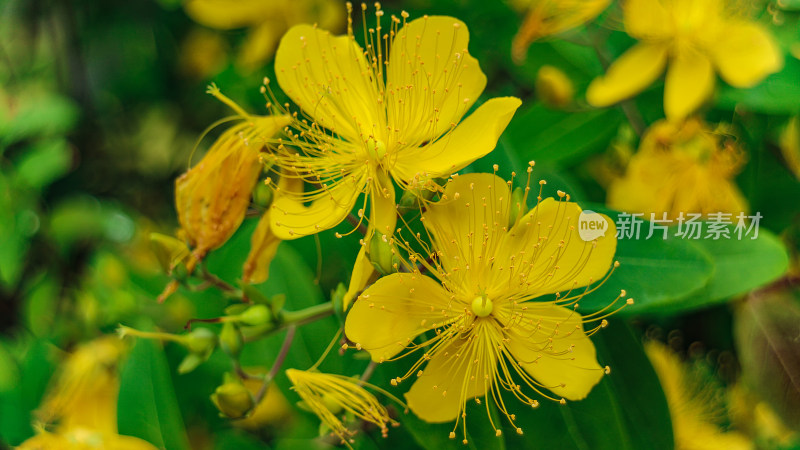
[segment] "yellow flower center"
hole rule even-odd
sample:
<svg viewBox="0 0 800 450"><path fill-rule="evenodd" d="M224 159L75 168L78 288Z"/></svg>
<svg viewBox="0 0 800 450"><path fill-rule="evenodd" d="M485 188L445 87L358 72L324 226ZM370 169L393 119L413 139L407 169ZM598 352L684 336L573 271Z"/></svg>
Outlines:
<svg viewBox="0 0 800 450"><path fill-rule="evenodd" d="M493 310L493 303L488 297L484 296L479 296L474 298L471 304L472 312L478 317L485 317L491 314Z"/></svg>

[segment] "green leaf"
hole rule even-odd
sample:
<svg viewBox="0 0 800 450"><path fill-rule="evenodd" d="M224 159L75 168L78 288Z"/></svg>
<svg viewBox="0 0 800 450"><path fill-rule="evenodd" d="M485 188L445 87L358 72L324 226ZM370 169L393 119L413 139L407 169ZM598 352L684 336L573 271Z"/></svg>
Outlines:
<svg viewBox="0 0 800 450"><path fill-rule="evenodd" d="M701 290L670 304L666 309L683 311L707 306L727 300L734 296L743 294L769 283L786 272L789 262L787 251L781 241L769 231L761 228L758 238L754 240L748 237L738 240L731 229L731 239L722 238L718 240L704 239L690 241L697 247L704 250L714 265L714 271L706 286Z"/></svg>
<svg viewBox="0 0 800 450"><path fill-rule="evenodd" d="M43 340L35 340L26 345L26 349L20 360L18 369L20 376L19 381L11 390L0 393L0 443L5 442L12 444L19 444L34 434L31 425L33 418L33 412L39 405L43 397L49 380L52 374L56 369L55 365L51 360L51 344Z"/></svg>
<svg viewBox="0 0 800 450"><path fill-rule="evenodd" d="M160 448L175 449L188 449L189 445L166 359L159 343L146 339L137 339L133 348L121 371L120 383L121 387L118 406L118 421L120 434L131 435L144 439ZM146 328L146 322L138 327Z"/></svg>
<svg viewBox="0 0 800 450"><path fill-rule="evenodd" d="M781 72L771 75L755 87L748 89L737 89L730 86L724 86L720 88L717 102L720 107L728 109L733 109L739 105L756 112L771 114L796 114L800 109L800 83L796 82L800 79L800 61L788 56L785 61L785 67Z"/></svg>
<svg viewBox="0 0 800 450"><path fill-rule="evenodd" d="M552 110L541 104L536 104L526 110L515 115L504 134L504 139L524 161L533 160L537 162L567 164L575 163L588 155L607 147L609 141L616 134L618 126L623 122L623 116L618 108L603 109L580 112L568 112Z"/></svg>
<svg viewBox="0 0 800 450"><path fill-rule="evenodd" d="M35 189L42 189L68 172L72 163L72 156L66 140L50 140L48 141L40 142L28 148L24 155L16 163L16 182Z"/></svg>
<svg viewBox="0 0 800 450"><path fill-rule="evenodd" d="M671 303L705 287L711 278L714 268L712 260L706 252L690 241L671 236L667 239L663 239L657 234L647 240L648 221L642 224L643 234L637 239L618 239L616 258L620 263L608 280L594 292L586 296L580 303L582 311L595 311L606 307L624 289L628 298L634 298L634 304L621 309L620 314L630 314L659 311L669 307ZM612 220L616 220L616 213L608 213ZM591 209L600 212L602 208Z"/></svg>
<svg viewBox="0 0 800 450"><path fill-rule="evenodd" d="M670 417L664 394L639 340L622 321L612 321L610 325L592 337L598 351L598 360L612 368L610 375L605 376L584 400L568 402L565 406L542 398L540 408L513 407L512 411L517 415L517 425L525 431L521 437L509 429L506 433L506 445L511 448L608 449L674 449Z"/></svg>

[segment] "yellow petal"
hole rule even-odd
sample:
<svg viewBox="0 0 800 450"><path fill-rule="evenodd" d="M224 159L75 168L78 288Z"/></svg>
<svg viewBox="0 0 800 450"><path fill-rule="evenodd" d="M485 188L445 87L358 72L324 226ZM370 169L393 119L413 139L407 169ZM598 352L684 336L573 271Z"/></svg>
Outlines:
<svg viewBox="0 0 800 450"><path fill-rule="evenodd" d="M671 61L666 75L664 107L667 118L671 120L681 120L696 110L706 100L712 95L715 82L715 74L710 60L704 55L694 50L685 49Z"/></svg>
<svg viewBox="0 0 800 450"><path fill-rule="evenodd" d="M348 288L343 298L343 310L346 311L352 300L364 289L375 270L369 258L366 254L366 246L362 246L357 256L356 260L350 280Z"/></svg>
<svg viewBox="0 0 800 450"><path fill-rule="evenodd" d="M739 21L731 21L724 26L717 41L711 48L714 62L724 80L734 87L745 88L755 86L768 75L779 71L783 66L783 56L775 41L768 31L759 25L754 23Z"/></svg>
<svg viewBox="0 0 800 450"><path fill-rule="evenodd" d="M290 240L313 234L334 227L342 221L353 208L364 189L365 180L362 174L353 179L343 179L331 188L322 189L310 206L306 206L291 195L278 196L272 204L270 217L272 231L279 239Z"/></svg>
<svg viewBox="0 0 800 450"><path fill-rule="evenodd" d="M265 282L268 277L270 263L274 257L281 240L277 238L271 230L269 212L268 210L260 219L258 224L251 237L251 245L249 253L243 267L243 281L256 284Z"/></svg>
<svg viewBox="0 0 800 450"><path fill-rule="evenodd" d="M446 198L428 208L423 215L424 224L430 234L434 248L440 253L439 260L452 281L453 289L463 289L466 294L474 295L476 286L485 286L485 279L491 271L491 261L497 254L497 247L505 232L503 228L508 226L509 208L512 193L504 180L492 174L481 173L458 176L448 183L445 189Z"/></svg>
<svg viewBox="0 0 800 450"><path fill-rule="evenodd" d="M494 370L497 362L493 360L483 361L476 366L466 345L462 345L463 340L455 338L453 343L439 351L424 368L422 376L416 379L410 390L405 395L408 406L418 417L428 422L437 423L453 421L461 411L465 401L485 395L493 380L487 369ZM491 377L487 381L485 374Z"/></svg>
<svg viewBox="0 0 800 450"><path fill-rule="evenodd" d="M606 75L596 78L589 86L586 93L587 101L592 105L598 107L605 107L635 95L647 87L661 75L667 60L667 47L662 44L639 43L618 58L609 68Z"/></svg>
<svg viewBox="0 0 800 450"><path fill-rule="evenodd" d="M450 294L434 280L421 274L403 273L394 273L382 278L365 290L354 304L346 318L345 331L347 338L368 351L375 362L389 359L401 351L418 335L424 331L442 325L442 309L450 310Z"/></svg>
<svg viewBox="0 0 800 450"><path fill-rule="evenodd" d="M625 31L630 35L638 39L653 39L662 38L668 36L670 32L670 27L673 21L665 7L659 1L645 0L626 0L623 7Z"/></svg>
<svg viewBox="0 0 800 450"><path fill-rule="evenodd" d="M546 198L526 214L510 231L496 252L492 281L486 292L490 298L502 297L502 292L507 292L511 283L518 283L516 290L528 297L577 289L601 280L611 268L617 244L615 223L606 216L600 215L607 223L605 234L593 241L584 241L579 234L581 208L575 203Z"/></svg>
<svg viewBox="0 0 800 450"><path fill-rule="evenodd" d="M232 2L228 0L190 0L184 4L185 11L192 19L201 24L212 28L223 29L239 28L258 23L265 20L275 13L277 8L275 3L256 0L240 0Z"/></svg>
<svg viewBox="0 0 800 450"><path fill-rule="evenodd" d="M400 30L392 43L387 74L386 100L388 121L398 127L399 131L390 142L400 141L415 146L425 141L431 141L446 131L461 118L478 98L486 84L486 78L480 68L477 60L468 53L469 32L465 24L459 20L448 16L428 16L411 21Z"/></svg>
<svg viewBox="0 0 800 450"><path fill-rule="evenodd" d="M416 177L446 177L492 151L495 147L500 136L521 104L520 100L514 97L503 97L488 100L454 129L432 144L426 146L406 149L398 153L395 163L392 169L395 176L408 183Z"/></svg>
<svg viewBox="0 0 800 450"><path fill-rule="evenodd" d="M526 302L527 309L522 320L512 314L509 307L506 317L514 317L508 326L506 346L516 362L540 384L557 395L569 400L579 400L584 398L603 376L603 370L597 362L595 348L592 342L584 333L581 316L569 308L533 302Z"/></svg>
<svg viewBox="0 0 800 450"><path fill-rule="evenodd" d="M278 82L285 93L320 125L352 141L364 141L372 134L375 127L386 128L379 123L377 87L371 77L371 70L363 55L363 51L355 41L347 36L334 37L330 33L308 25L298 25L291 28L281 39L275 58L275 69Z"/></svg>

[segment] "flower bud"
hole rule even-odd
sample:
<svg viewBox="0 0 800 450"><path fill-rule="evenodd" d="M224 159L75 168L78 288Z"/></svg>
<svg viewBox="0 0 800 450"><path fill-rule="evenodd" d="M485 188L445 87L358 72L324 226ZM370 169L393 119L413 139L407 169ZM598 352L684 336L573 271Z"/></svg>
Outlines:
<svg viewBox="0 0 800 450"><path fill-rule="evenodd" d="M539 69L535 83L535 90L538 98L546 105L555 108L562 108L569 105L572 101L574 96L574 87L572 82L562 71L555 67L545 65Z"/></svg>
<svg viewBox="0 0 800 450"><path fill-rule="evenodd" d="M223 326L219 336L220 348L227 354L233 358L238 358L243 344L243 338L240 330L234 323L226 322Z"/></svg>
<svg viewBox="0 0 800 450"><path fill-rule="evenodd" d="M254 400L249 390L237 379L227 375L225 383L217 387L214 394L210 395L213 403L220 412L221 416L233 419L238 419L244 417L254 407Z"/></svg>
<svg viewBox="0 0 800 450"><path fill-rule="evenodd" d="M183 337L183 345L192 353L207 358L215 348L217 341L217 336L210 330L206 328L196 328Z"/></svg>
<svg viewBox="0 0 800 450"><path fill-rule="evenodd" d="M254 326L264 325L272 320L272 314L268 306L261 304L257 304L250 307L238 316L237 321L245 325Z"/></svg>
<svg viewBox="0 0 800 450"><path fill-rule="evenodd" d="M377 233L373 233L372 238L370 239L368 256L375 269L384 275L390 274L394 271L393 264L396 258L393 252L392 246L388 243L384 235Z"/></svg>
<svg viewBox="0 0 800 450"><path fill-rule="evenodd" d="M255 188L252 195L252 199L255 204L264 209L268 208L271 204L274 196L272 187L265 183L258 183Z"/></svg>

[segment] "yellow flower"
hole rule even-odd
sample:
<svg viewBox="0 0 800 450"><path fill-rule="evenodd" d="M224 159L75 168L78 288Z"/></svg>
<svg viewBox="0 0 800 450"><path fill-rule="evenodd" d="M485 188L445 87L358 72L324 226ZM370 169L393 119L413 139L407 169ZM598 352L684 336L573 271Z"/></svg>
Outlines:
<svg viewBox="0 0 800 450"><path fill-rule="evenodd" d="M355 379L339 375L293 369L287 369L286 374L293 385L293 388L305 403L305 407L318 416L324 425L345 444L349 447L355 432L349 429L340 418L346 414L351 414L354 418L375 424L380 428L385 437L388 432L388 425L395 425L385 407Z"/></svg>
<svg viewBox="0 0 800 450"><path fill-rule="evenodd" d="M486 85L486 79L477 62L467 51L469 35L466 26L454 17L428 16L406 23L407 13L402 19L392 16L388 24L381 22L383 14L378 4L375 26L367 34L367 50L356 43L350 17L347 36L335 36L308 24L292 27L282 39L276 54L275 67L278 82L283 90L313 122L298 119L293 125L297 131L277 147L278 163L316 187L300 196L280 196L272 205L272 231L282 239L293 239L331 228L340 223L355 206L362 194L366 194L360 214L363 218L369 197L371 230L391 235L396 222L395 196L392 178L403 188L417 186L434 177L445 177L491 151L521 102L515 98L490 99L459 124L464 115L476 101Z"/></svg>
<svg viewBox="0 0 800 450"><path fill-rule="evenodd" d="M19 449L49 449L58 450L67 449L82 450L87 449L154 450L156 447L138 438L119 435L117 425L117 398L119 390L119 382L117 368L123 353L123 344L114 337L104 337L83 345L66 360L55 382L50 388L46 397L37 414L41 422L37 427L37 435L22 443ZM53 423L57 423L51 432L46 429Z"/></svg>
<svg viewBox="0 0 800 450"><path fill-rule="evenodd" d="M712 389L697 386L697 380L692 380L680 360L661 344L652 341L645 344L645 350L655 370L664 391L671 416L676 450L749 449L754 448L753 443L740 433L735 431L725 431L719 427L720 414L717 400Z"/></svg>
<svg viewBox="0 0 800 450"><path fill-rule="evenodd" d="M680 124L663 121L656 122L644 135L638 151L631 159L624 176L613 181L609 187L607 202L609 207L626 212L642 212L648 219L653 212L659 220L665 211L669 219L676 220L681 214L698 213L705 214L721 212L735 215L748 210L747 204L733 179L745 161L743 151L734 143L724 141L721 136L711 130L699 120L693 119Z"/></svg>
<svg viewBox="0 0 800 450"><path fill-rule="evenodd" d="M343 17L339 1L334 0L188 0L184 4L185 11L192 19L201 24L215 29L226 30L241 28L249 28L250 30L239 51L237 64L248 71L257 69L272 56L280 36L292 25L307 22L319 23L326 28L340 27ZM194 48L196 52L201 48Z"/></svg>
<svg viewBox="0 0 800 450"><path fill-rule="evenodd" d="M530 44L539 39L561 33L577 27L595 18L608 7L612 0L516 0L511 3L518 10L527 11L526 18L512 41L512 56L517 63L525 60Z"/></svg>
<svg viewBox="0 0 800 450"><path fill-rule="evenodd" d="M348 339L369 352L377 363L396 359L428 346L410 372L394 379L393 384L412 376L417 378L406 396L409 408L427 422L441 422L466 420L465 407L467 400L480 397L497 400L504 390L531 407L539 404L526 393L529 389L552 400L578 400L584 398L605 373L595 357L595 349L583 327L584 322L601 322L590 334L604 324L602 313L582 317L575 309L591 283L601 281L611 267L616 244L614 223L609 220L606 235L588 243L580 239L577 228L581 209L573 202L542 199L534 209L511 220L512 198L508 183L492 174L473 174L455 177L446 186L442 200L427 207L422 220L432 240L432 249L425 255L410 254L409 273L395 273L380 279L361 294L346 317L345 332ZM514 420L505 403L498 401L498 407L515 427ZM418 343L414 338L430 330L436 331ZM421 264L433 277L421 274L414 263ZM490 424L500 433L490 416ZM542 391L551 390L555 398Z"/></svg>
<svg viewBox="0 0 800 450"><path fill-rule="evenodd" d="M669 62L666 78L664 105L667 119L681 120L700 107L713 93L716 71L730 85L741 88L752 87L768 75L782 69L783 56L771 35L759 24L734 15L726 0L628 0L623 4L625 31L640 41L612 64L605 75L594 80L586 91L589 104L600 107L611 105L636 94L646 88L662 74Z"/></svg>

